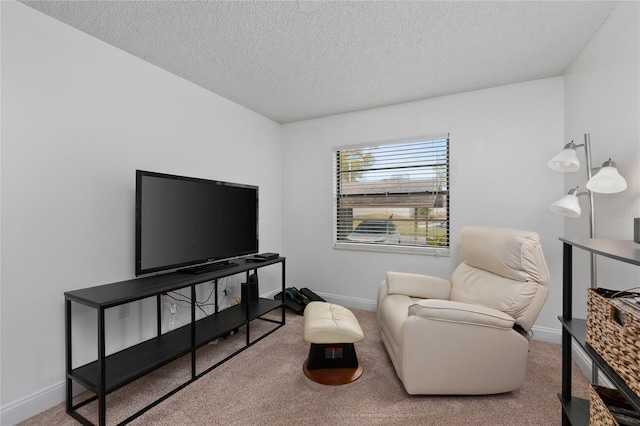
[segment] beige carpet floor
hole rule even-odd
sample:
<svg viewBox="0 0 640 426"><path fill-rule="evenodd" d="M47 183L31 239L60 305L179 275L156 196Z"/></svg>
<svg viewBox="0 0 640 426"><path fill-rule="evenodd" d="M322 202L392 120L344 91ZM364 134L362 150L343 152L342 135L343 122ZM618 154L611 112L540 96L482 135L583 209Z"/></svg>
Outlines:
<svg viewBox="0 0 640 426"><path fill-rule="evenodd" d="M365 333L365 340L355 345L359 359L364 367L364 374L355 382L340 386L324 386L310 381L303 373L302 366L308 352L308 344L302 340L303 318L288 311L286 325L145 413L130 424L137 425L325 425L329 424L352 425L468 425L507 426L524 425L549 426L561 424L561 408L557 395L561 387L561 349L559 345L532 340L525 386L518 391L490 396L410 396L404 391L381 342L375 313L353 309ZM184 357L108 395L107 402L107 425L117 424L159 396L186 380L190 373L190 357ZM198 371L202 371L243 343L246 337L242 328L239 333L199 350L197 358ZM20 423L25 426L44 425L74 425L79 423L65 413L65 405L61 404ZM574 365L573 372L574 394L586 398L588 394L588 382ZM253 321L251 332L252 339L274 326L266 321ZM97 417L96 405L92 402L79 411L95 423Z"/></svg>

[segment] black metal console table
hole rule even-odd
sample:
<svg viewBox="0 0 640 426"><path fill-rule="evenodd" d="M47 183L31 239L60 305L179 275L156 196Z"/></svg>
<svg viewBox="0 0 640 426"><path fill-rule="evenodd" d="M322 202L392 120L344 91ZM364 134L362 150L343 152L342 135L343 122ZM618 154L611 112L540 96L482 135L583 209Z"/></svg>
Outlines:
<svg viewBox="0 0 640 426"><path fill-rule="evenodd" d="M559 318L562 324L562 389L559 397L562 404L562 426L573 425L589 425L589 400L571 396L571 348L572 340L576 341L594 363L611 381L634 407L640 411L640 399L607 363L607 362L586 343L586 319L573 318L572 309L573 280L572 271L572 248L576 247L593 253L627 263L640 266L640 245L630 240L616 240L594 239L571 240L560 238L563 243L563 313Z"/></svg>
<svg viewBox="0 0 640 426"><path fill-rule="evenodd" d="M111 392L187 354L191 354L191 373L190 378L155 401L130 416L119 424L124 424L131 421L250 346L272 333L285 324L285 307L283 301L260 298L257 303L238 304L222 310L217 309L218 279L245 272L248 283L250 273L270 265L281 264L282 272L282 293L285 289L285 258L279 258L261 262L249 262L243 259L234 259L235 265L224 269L197 274L178 272L141 278L65 292L66 388L66 412L82 423L88 425L94 424L76 410L93 401L98 401L98 424L102 426L106 424L106 395ZM105 310L134 301L140 300L156 296L157 324L157 333L155 337L110 355L106 356L105 327ZM74 368L72 357L72 306L74 302L97 310L97 360ZM246 327L246 344L230 355L201 372L196 372L196 349L219 337L227 335L242 326ZM191 288L191 321L189 325L161 334L161 295L184 288ZM196 321L196 285L207 282L215 282L216 305L215 312ZM252 340L250 334L250 321L260 319L274 323L274 328ZM73 401L73 381L95 394L89 398L76 404ZM262 316L279 308L281 309L280 321Z"/></svg>

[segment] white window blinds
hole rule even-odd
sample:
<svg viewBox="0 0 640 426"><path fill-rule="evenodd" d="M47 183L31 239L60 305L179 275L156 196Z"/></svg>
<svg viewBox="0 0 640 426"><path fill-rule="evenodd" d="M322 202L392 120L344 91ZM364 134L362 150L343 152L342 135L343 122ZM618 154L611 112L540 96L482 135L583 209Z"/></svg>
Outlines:
<svg viewBox="0 0 640 426"><path fill-rule="evenodd" d="M448 254L449 240L449 136L334 150L335 169L334 234L335 246L341 248L373 248L393 251L404 248L445 249L432 251L437 254Z"/></svg>

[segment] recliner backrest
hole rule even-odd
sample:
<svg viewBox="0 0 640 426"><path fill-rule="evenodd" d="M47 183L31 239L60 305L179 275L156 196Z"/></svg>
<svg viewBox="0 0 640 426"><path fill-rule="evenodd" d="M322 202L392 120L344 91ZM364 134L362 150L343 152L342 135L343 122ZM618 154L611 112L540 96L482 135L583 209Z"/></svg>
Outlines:
<svg viewBox="0 0 640 426"><path fill-rule="evenodd" d="M452 276L451 300L485 306L502 311L512 316L521 327L528 331L535 321L548 295L549 281L549 274L542 250L538 234L534 232L508 228L467 226L460 232L460 245L463 261L456 269Z"/></svg>

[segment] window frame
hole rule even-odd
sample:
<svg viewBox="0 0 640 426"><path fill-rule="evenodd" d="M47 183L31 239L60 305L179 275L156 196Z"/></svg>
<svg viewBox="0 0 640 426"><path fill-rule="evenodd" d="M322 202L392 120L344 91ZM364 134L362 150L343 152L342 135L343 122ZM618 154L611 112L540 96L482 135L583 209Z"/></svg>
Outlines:
<svg viewBox="0 0 640 426"><path fill-rule="evenodd" d="M450 235L451 224L450 197L451 188L450 169L450 145L451 139L449 133L433 135L421 136L391 140L334 147L332 149L332 162L333 203L332 216L333 232L332 236L334 249L382 252L428 255L450 257L451 240ZM339 239L339 234L346 232L340 229L340 201L343 197L339 196L341 183L340 176L344 171L339 170L340 152L354 150L414 144L420 142L434 143L445 140L444 155L445 181L438 191L429 191L402 193L395 193L391 195L396 199L404 197L409 198L410 194L417 194L437 196L443 195L444 205L446 218L442 221L447 223L445 228L446 236L446 246L431 246L427 245L359 242L348 242L343 239ZM388 208L405 208L399 203L388 205ZM351 195L355 196L368 197L365 193ZM433 170L444 165L440 164L433 165ZM362 170L375 170L366 168ZM383 196L389 196L388 192ZM430 167L425 164L423 166Z"/></svg>

